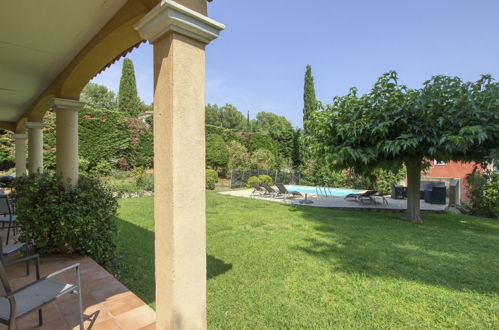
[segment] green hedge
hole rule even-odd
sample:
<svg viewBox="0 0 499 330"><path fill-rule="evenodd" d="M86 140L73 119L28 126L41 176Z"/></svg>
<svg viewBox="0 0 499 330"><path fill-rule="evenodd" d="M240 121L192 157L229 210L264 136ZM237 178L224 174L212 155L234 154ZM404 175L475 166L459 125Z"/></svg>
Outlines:
<svg viewBox="0 0 499 330"><path fill-rule="evenodd" d="M96 110L88 108L84 108L79 113L79 155L90 162L90 167L95 167L100 161L104 160L108 162L114 163L122 156L129 145L130 141L129 133L126 124L125 114L121 112L106 110Z"/></svg>

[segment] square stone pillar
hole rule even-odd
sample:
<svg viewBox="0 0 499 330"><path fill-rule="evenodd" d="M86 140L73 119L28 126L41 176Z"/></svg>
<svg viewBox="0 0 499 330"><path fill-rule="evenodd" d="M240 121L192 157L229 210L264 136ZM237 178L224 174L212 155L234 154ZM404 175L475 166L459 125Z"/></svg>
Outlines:
<svg viewBox="0 0 499 330"><path fill-rule="evenodd" d="M17 133L12 136L15 140L15 155L16 173L16 177L20 177L26 174L26 140L28 139L28 135L23 133Z"/></svg>
<svg viewBox="0 0 499 330"><path fill-rule="evenodd" d="M61 176L64 183L70 183L76 185L78 181L78 111L83 107L84 103L78 101L58 98L54 98L49 103L50 107L56 112L56 173Z"/></svg>
<svg viewBox="0 0 499 330"><path fill-rule="evenodd" d="M43 173L43 130L46 126L46 124L39 122L26 122L25 126L28 130L28 169L30 174Z"/></svg>
<svg viewBox="0 0 499 330"><path fill-rule="evenodd" d="M156 300L157 329L206 329L206 241L205 218L205 141L204 124L205 45L218 36L224 26L195 11L182 6L172 1L163 1L134 26L143 38L148 40L154 45L154 77L155 81L154 112L155 254Z"/></svg>

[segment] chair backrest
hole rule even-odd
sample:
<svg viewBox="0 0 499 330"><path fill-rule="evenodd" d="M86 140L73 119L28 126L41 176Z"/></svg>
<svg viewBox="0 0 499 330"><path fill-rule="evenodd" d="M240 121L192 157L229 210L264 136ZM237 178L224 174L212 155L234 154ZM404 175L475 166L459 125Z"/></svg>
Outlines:
<svg viewBox="0 0 499 330"><path fill-rule="evenodd" d="M0 195L0 215L10 215L11 213L10 207L8 199L9 198L5 195Z"/></svg>
<svg viewBox="0 0 499 330"><path fill-rule="evenodd" d="M262 183L263 189L264 187L266 191L267 189L267 192L271 193L275 193L274 189L270 187L271 186L267 183Z"/></svg>
<svg viewBox="0 0 499 330"><path fill-rule="evenodd" d="M285 188L285 186L281 183L275 183L275 184L281 193L283 193L287 194L288 192L287 188Z"/></svg>

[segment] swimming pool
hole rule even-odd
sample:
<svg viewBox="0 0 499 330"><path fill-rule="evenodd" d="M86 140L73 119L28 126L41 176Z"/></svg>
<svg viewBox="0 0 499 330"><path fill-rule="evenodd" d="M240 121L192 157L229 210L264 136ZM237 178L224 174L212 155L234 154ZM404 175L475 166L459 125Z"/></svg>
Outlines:
<svg viewBox="0 0 499 330"><path fill-rule="evenodd" d="M352 193L357 193L362 191L364 190L359 190L344 188L332 188L326 187L325 191L328 196L345 196ZM286 188L290 191L298 191L304 194L304 193L311 194L317 194L317 190L316 187L311 186L291 185L286 185ZM322 192L323 195L324 193L324 188L321 188Z"/></svg>

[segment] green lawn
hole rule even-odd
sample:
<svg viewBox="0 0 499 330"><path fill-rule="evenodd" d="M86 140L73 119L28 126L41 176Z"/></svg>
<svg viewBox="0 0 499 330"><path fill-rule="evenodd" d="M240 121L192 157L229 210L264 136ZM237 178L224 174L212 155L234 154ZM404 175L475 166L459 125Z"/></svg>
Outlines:
<svg viewBox="0 0 499 330"><path fill-rule="evenodd" d="M291 206L256 200L225 196L212 192L207 192L207 204L208 320L210 328L275 328L499 328L499 221L451 214L424 214L425 225L415 225L401 221L402 213L354 212ZM122 266L118 275L119 279L148 303L154 307L153 240L153 198L121 199L118 243Z"/></svg>

